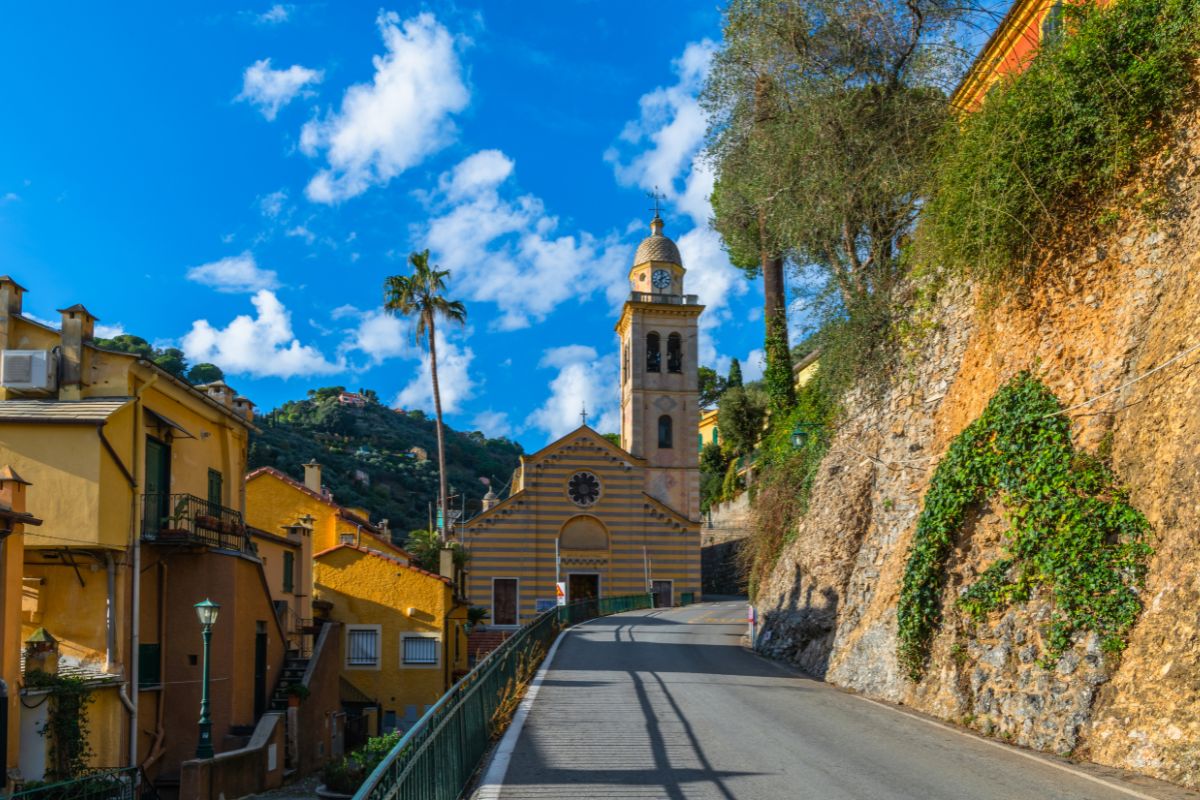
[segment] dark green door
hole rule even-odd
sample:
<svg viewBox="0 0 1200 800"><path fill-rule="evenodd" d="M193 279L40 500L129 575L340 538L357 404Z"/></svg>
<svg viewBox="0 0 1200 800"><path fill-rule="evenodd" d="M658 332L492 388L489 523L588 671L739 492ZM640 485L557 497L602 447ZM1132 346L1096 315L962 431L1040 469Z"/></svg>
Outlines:
<svg viewBox="0 0 1200 800"><path fill-rule="evenodd" d="M256 628L254 678L254 715L256 720L265 713L267 704L266 685L267 638L266 621L256 621Z"/></svg>
<svg viewBox="0 0 1200 800"><path fill-rule="evenodd" d="M221 472L213 469L208 469L208 482L207 497L210 508L210 514L215 516L219 515L223 499L223 482Z"/></svg>
<svg viewBox="0 0 1200 800"><path fill-rule="evenodd" d="M156 535L170 514L169 500L170 482L170 447L166 443L151 437L146 438L145 498L145 529L149 535Z"/></svg>

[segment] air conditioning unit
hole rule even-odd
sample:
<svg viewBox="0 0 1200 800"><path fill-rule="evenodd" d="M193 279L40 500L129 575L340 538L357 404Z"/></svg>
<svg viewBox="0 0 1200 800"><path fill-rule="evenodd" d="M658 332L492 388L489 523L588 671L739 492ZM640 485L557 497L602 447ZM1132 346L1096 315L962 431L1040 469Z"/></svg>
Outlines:
<svg viewBox="0 0 1200 800"><path fill-rule="evenodd" d="M54 391L57 387L57 356L55 352L43 350L0 350L0 385L7 389Z"/></svg>

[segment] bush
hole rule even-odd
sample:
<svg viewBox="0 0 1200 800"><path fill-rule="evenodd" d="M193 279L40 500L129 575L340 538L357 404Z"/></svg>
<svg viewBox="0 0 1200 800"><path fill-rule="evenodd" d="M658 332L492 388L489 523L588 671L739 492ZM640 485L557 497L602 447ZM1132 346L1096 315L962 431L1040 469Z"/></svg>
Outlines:
<svg viewBox="0 0 1200 800"><path fill-rule="evenodd" d="M932 261L996 282L1016 272L1028 277L1040 248L1053 239L1073 213L1084 211L1130 176L1142 159L1162 144L1167 123L1181 111L1194 85L1192 70L1200 48L1200 0L1122 0L1100 8L1092 3L1064 4L1065 36L1047 46L1017 79L997 84L981 109L948 128L921 233Z"/></svg>
<svg viewBox="0 0 1200 800"><path fill-rule="evenodd" d="M396 745L400 741L402 734L398 731L381 736L370 738L364 746L338 761L327 763L321 774L322 783L331 791L347 794L354 794L370 774Z"/></svg>

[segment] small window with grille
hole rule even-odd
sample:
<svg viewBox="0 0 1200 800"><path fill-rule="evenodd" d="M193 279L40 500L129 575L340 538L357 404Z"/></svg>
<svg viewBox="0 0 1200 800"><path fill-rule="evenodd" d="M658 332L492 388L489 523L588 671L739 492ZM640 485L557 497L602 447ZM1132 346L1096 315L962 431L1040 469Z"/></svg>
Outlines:
<svg viewBox="0 0 1200 800"><path fill-rule="evenodd" d="M438 656L439 640L432 637L407 635L402 638L402 663L411 666L434 665L438 664Z"/></svg>
<svg viewBox="0 0 1200 800"><path fill-rule="evenodd" d="M352 668L361 668L378 669L380 665L380 626L347 626L346 666Z"/></svg>

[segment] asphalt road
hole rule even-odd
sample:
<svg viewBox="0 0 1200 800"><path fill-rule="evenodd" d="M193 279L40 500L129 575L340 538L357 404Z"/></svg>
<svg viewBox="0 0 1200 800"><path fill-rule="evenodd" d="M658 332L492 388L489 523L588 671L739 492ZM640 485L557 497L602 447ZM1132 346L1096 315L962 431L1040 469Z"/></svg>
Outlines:
<svg viewBox="0 0 1200 800"><path fill-rule="evenodd" d="M1173 798L1197 795L1107 769L1085 772L1128 789L1114 788L990 742L941 727L791 673L742 649L739 639L745 630L745 604L733 602L613 616L575 629L563 639L516 743L500 794L501 798L572 798L576 800L599 798L862 800L1017 800L1127 800L1131 797Z"/></svg>

